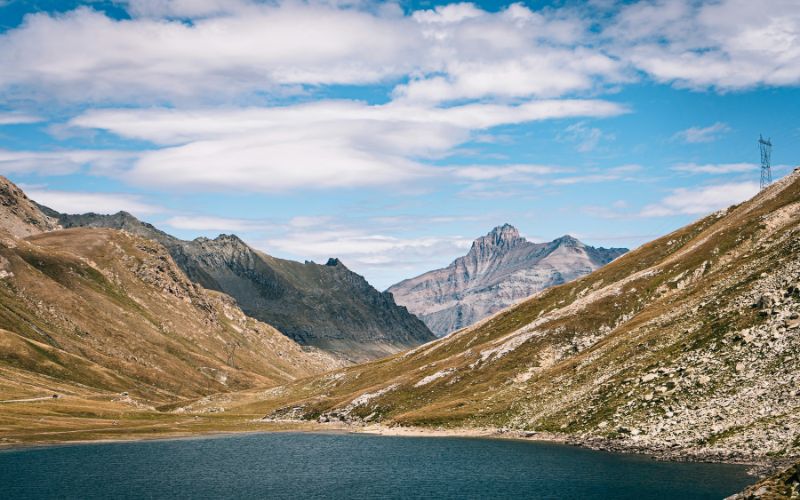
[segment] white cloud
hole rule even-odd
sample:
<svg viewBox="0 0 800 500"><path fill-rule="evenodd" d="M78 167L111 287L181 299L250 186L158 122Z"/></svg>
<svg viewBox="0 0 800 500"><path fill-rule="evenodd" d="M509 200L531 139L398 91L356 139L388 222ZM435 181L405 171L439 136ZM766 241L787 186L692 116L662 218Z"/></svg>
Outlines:
<svg viewBox="0 0 800 500"><path fill-rule="evenodd" d="M680 131L673 135L673 140L680 140L687 143L706 143L716 141L725 133L729 132L732 129L725 123L721 122L717 122L712 125L705 127L693 127Z"/></svg>
<svg viewBox="0 0 800 500"><path fill-rule="evenodd" d="M681 188L673 190L671 194L657 203L645 206L639 214L643 217L655 217L679 215L704 215L748 199L758 193L759 189L758 183L752 182L742 182L738 183L729 183L693 188Z"/></svg>
<svg viewBox="0 0 800 500"><path fill-rule="evenodd" d="M208 231L220 231L224 232L228 231L241 232L269 229L277 225L266 221L199 215L192 216L173 216L164 221L164 225L177 229L185 230Z"/></svg>
<svg viewBox="0 0 800 500"><path fill-rule="evenodd" d="M39 116L21 113L9 112L4 112L0 111L0 126L5 125L22 124L37 123L45 120Z"/></svg>
<svg viewBox="0 0 800 500"><path fill-rule="evenodd" d="M44 175L61 175L77 172L87 167L92 172L105 174L117 172L129 164L139 154L125 151L103 150L71 150L49 151L15 151L0 149L0 170L9 173L34 173Z"/></svg>
<svg viewBox="0 0 800 500"><path fill-rule="evenodd" d="M452 169L453 176L473 183L473 189L481 191L484 186L490 186L494 189L503 184L514 185L524 184L533 186L562 185L567 185L602 182L627 178L628 175L641 170L641 166L633 164L602 168L595 167L579 169L572 167L526 164L504 165L472 165L456 167ZM487 184L490 180L494 184Z"/></svg>
<svg viewBox="0 0 800 500"><path fill-rule="evenodd" d="M564 133L559 135L558 139L576 143L576 150L582 153L587 153L593 151L598 145L602 139L613 139L614 135L605 133L600 128L594 127L590 127L586 122L582 121L566 127Z"/></svg>
<svg viewBox="0 0 800 500"><path fill-rule="evenodd" d="M424 42L413 29L413 21L396 15L383 15L317 4L287 2L280 5L254 4L232 16L224 12L188 23L161 19L141 18L114 20L86 7L61 15L36 14L27 16L24 23L0 36L0 86L15 94L74 101L156 101L193 98L220 99L297 84L362 84L404 74L414 69L414 54L423 53Z"/></svg>
<svg viewBox="0 0 800 500"><path fill-rule="evenodd" d="M800 84L800 11L795 0L764 0L757 2L746 0L720 0L712 2L697 2L693 0L647 0L628 5L617 15L614 24L605 30L604 34L613 52L659 81L694 88L716 88L722 90L744 89L763 85L782 86Z"/></svg>
<svg viewBox="0 0 800 500"><path fill-rule="evenodd" d="M125 0L128 13L136 17L165 18L199 18L230 14L246 11L253 3L243 0Z"/></svg>
<svg viewBox="0 0 800 500"><path fill-rule="evenodd" d="M240 102L243 96L283 95L327 84L368 84L407 81L395 89L395 97L423 103L470 99L554 98L634 80L634 67L657 80L695 88L740 89L762 85L781 86L800 84L800 11L795 0L716 0L646 0L624 4L593 25L592 7L574 6L533 10L517 2L494 13L467 2L404 13L397 4L330 0L259 2L248 0L129 0L126 4L133 19L115 20L86 7L64 14L30 14L22 25L0 34L0 88L12 96L43 100L160 103L186 100L208 102Z"/></svg>
<svg viewBox="0 0 800 500"><path fill-rule="evenodd" d="M163 208L143 201L140 196L122 193L107 193L51 190L38 188L25 189L28 196L36 202L63 213L76 214L91 212L109 214L124 211L140 216L164 212Z"/></svg>
<svg viewBox="0 0 800 500"><path fill-rule="evenodd" d="M492 14L468 2L404 14L396 4L281 1L277 3L209 0L135 0L127 2L132 19L116 20L85 7L62 15L30 14L21 26L0 35L0 87L15 95L48 100L119 102L131 101L166 102L185 100L226 101L246 94L293 92L298 85L369 84L411 77L411 82L398 88L395 95L430 101L488 97L558 97L570 92L590 89L601 83L624 81L621 64L587 42L588 26L577 14L547 10L535 12L517 3Z"/></svg>
<svg viewBox="0 0 800 500"><path fill-rule="evenodd" d="M736 163L714 164L683 163L673 166L671 170L690 173L717 174L725 174L750 172L756 175L760 170L760 165L752 163Z"/></svg>
<svg viewBox="0 0 800 500"><path fill-rule="evenodd" d="M337 188L394 185L449 174L453 169L425 165L419 160L446 157L458 145L469 140L473 133L499 125L578 116L609 116L627 112L626 108L608 100L531 100L517 105L475 103L445 108L431 107L395 102L383 105L373 105L352 101L329 101L269 108L171 110L164 109L114 110L91 111L72 120L72 126L105 130L127 138L147 140L170 147L145 152L123 178L136 183L180 188L233 189L270 192L301 188Z"/></svg>
<svg viewBox="0 0 800 500"><path fill-rule="evenodd" d="M457 177L472 181L502 181L507 182L526 181L532 178L545 175L565 172L570 170L562 167L544 165L526 164L505 164L501 165L470 165L453 168L453 174Z"/></svg>

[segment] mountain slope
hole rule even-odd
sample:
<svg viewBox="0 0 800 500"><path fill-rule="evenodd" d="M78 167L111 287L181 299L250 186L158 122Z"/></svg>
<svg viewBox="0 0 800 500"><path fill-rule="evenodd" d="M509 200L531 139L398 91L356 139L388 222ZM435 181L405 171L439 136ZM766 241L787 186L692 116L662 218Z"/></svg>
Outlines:
<svg viewBox="0 0 800 500"><path fill-rule="evenodd" d="M587 444L718 458L800 455L800 186L800 173L796 171L745 203L717 213L630 252L586 277L546 290L521 303L457 333L399 355L288 386L279 394L264 396L243 393L230 410L262 411L270 417L291 416L313 419L382 422L387 424L460 427L489 426L562 433Z"/></svg>
<svg viewBox="0 0 800 500"><path fill-rule="evenodd" d="M472 324L533 294L546 288L567 282L596 270L624 253L627 249L607 249L588 246L568 235L547 243L538 244L526 241L513 226L506 224L495 228L485 236L476 239L467 255L457 259L446 268L435 270L401 282L388 289L398 303L405 306L426 323L437 336L442 336Z"/></svg>
<svg viewBox="0 0 800 500"><path fill-rule="evenodd" d="M57 218L63 227L99 227L119 229L157 241L166 247L175 261L190 279L209 289L221 291L233 297L246 314L272 325L300 344L318 347L353 361L363 361L382 357L432 340L434 336L423 323L405 309L397 305L390 294L376 291L364 278L348 269L336 259L331 259L325 266L309 262L303 263L275 258L251 248L235 235L221 235L215 239L199 238L192 241L179 240L123 212L112 215L87 214L81 215L67 215L44 209Z"/></svg>
<svg viewBox="0 0 800 500"><path fill-rule="evenodd" d="M28 198L23 191L4 177L0 175L0 232L12 237L23 237L60 228L56 219L44 214L33 201Z"/></svg>
<svg viewBox="0 0 800 500"><path fill-rule="evenodd" d="M18 219L0 227L8 235L0 240L0 400L35 397L54 392L81 396L124 392L150 405L258 386L272 386L342 365L326 354L304 349L267 324L246 317L229 296L206 290L186 279L161 244L123 232L104 229L75 229L41 232L56 225L29 202L16 187L4 204ZM8 226L16 235L40 232L25 238L9 236Z"/></svg>

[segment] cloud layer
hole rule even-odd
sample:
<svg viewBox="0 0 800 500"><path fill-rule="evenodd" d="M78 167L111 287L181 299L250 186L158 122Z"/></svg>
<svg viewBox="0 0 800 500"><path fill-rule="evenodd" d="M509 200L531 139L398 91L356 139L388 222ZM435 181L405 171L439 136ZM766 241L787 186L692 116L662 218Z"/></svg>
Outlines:
<svg viewBox="0 0 800 500"><path fill-rule="evenodd" d="M0 89L12 96L72 101L119 102L228 101L246 96L303 92L305 88L323 85L392 83L394 98L423 102L439 102L463 99L551 98L632 81L638 71L657 81L695 88L738 89L760 86L797 85L800 81L800 15L795 0L765 0L756 3L746 0L645 0L622 6L600 19L592 5L532 10L518 3L490 13L470 3L458 3L405 13L395 3L296 1L265 3L246 1L128 0L129 19L115 20L86 6L62 15L36 14L27 16L23 24L0 35Z"/></svg>
<svg viewBox="0 0 800 500"><path fill-rule="evenodd" d="M401 184L420 179L449 175L454 169L431 166L423 161L446 157L457 146L467 141L475 132L501 125L578 116L605 117L627 112L625 107L603 100L558 99L529 101L518 105L475 103L444 108L397 102L381 105L370 105L354 101L328 101L279 107L230 109L155 109L90 111L72 120L72 126L105 130L123 137L149 141L165 147L144 153L123 176L131 182L172 188L235 189L270 192L301 188L345 188Z"/></svg>

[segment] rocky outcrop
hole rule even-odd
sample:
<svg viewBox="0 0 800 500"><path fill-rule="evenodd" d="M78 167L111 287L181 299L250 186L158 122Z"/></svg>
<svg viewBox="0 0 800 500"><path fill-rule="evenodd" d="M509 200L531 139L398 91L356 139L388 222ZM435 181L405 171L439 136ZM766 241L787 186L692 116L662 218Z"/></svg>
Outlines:
<svg viewBox="0 0 800 500"><path fill-rule="evenodd" d="M567 282L589 273L623 254L627 249L615 248L607 249L588 246L571 236L564 236L548 243L532 243L521 237L517 229L508 224L495 228L488 234L475 240L468 254L457 259L447 268L432 271L396 284L388 289L398 303L405 306L425 322L438 337L470 325L535 293L549 287Z"/></svg>
<svg viewBox="0 0 800 500"><path fill-rule="evenodd" d="M0 231L13 237L20 238L52 230L59 229L57 220L43 213L34 202L27 197L24 192L6 178L0 175Z"/></svg>
<svg viewBox="0 0 800 500"><path fill-rule="evenodd" d="M166 247L174 261L190 279L208 289L221 291L233 297L248 315L272 325L298 343L321 348L353 362L369 360L389 355L434 339L433 335L424 323L395 302L391 294L378 292L361 276L353 272L337 259L332 258L324 265L307 262L303 263L275 258L252 248L235 235L221 235L214 239L198 238L192 241L180 240L124 212L111 215L94 214L68 215L52 212L64 227L89 227L118 229L159 242Z"/></svg>
<svg viewBox="0 0 800 500"><path fill-rule="evenodd" d="M800 499L800 463L797 463L770 476L761 480L740 493L730 496L725 500L759 500Z"/></svg>

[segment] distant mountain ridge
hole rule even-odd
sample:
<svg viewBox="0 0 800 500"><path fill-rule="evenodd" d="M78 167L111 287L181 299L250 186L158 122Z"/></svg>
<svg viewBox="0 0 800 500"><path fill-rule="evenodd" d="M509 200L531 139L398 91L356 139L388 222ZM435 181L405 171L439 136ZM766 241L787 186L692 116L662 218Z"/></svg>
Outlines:
<svg viewBox="0 0 800 500"><path fill-rule="evenodd" d="M203 237L190 241L180 240L125 212L108 215L90 213L79 215L62 214L43 206L42 211L56 219L63 228L86 227L120 229L156 241L166 247L175 262L190 279L209 289L223 292L233 297L248 315L274 326L284 334L301 344L314 346L336 354L351 361L363 361L380 357L422 344L435 338L425 324L395 302L390 294L377 291L361 276L351 271L337 259L330 259L325 266L310 262L302 263L273 257L252 248L235 235L221 235L213 239Z"/></svg>
<svg viewBox="0 0 800 500"><path fill-rule="evenodd" d="M399 304L403 305L425 322L438 337L472 324L543 289L570 281L594 271L628 251L623 248L596 248L584 244L572 236L566 235L547 243L533 243L520 236L519 231L508 223L495 228L486 235L476 239L466 255L457 259L446 268L431 271L391 286L388 290Z"/></svg>

